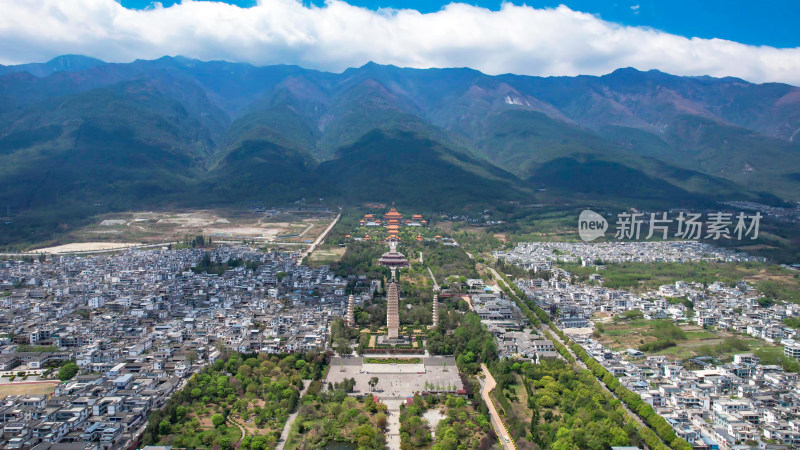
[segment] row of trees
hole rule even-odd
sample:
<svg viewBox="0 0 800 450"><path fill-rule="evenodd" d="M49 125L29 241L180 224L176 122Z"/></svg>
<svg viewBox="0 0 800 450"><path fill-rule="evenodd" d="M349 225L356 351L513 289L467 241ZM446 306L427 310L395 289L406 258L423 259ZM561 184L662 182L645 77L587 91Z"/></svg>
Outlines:
<svg viewBox="0 0 800 450"><path fill-rule="evenodd" d="M689 450L693 447L683 439L677 436L671 425L662 417L656 413L652 406L642 400L640 396L624 387L614 375L609 372L593 358L578 344L573 342L569 345L573 351L586 365L597 378L602 380L611 391L633 411L641 417L649 427L657 433L661 440L669 444L672 449Z"/></svg>
<svg viewBox="0 0 800 450"><path fill-rule="evenodd" d="M589 369L596 378L600 380L632 411L639 415L650 428L639 428L639 434L644 440L648 447L656 449L667 449L663 442L668 443L672 449L691 449L691 445L683 439L678 437L669 423L662 417L655 412L651 406L642 400L640 396L624 387L614 375L609 372L583 349L579 344L571 341L569 337L553 325L546 313L533 302L514 284L504 275L504 274L500 274L513 292L512 296L520 307L528 316L531 321L537 324L546 323L564 342L568 343L571 350ZM566 350L558 341L554 340L557 350L563 354ZM569 360L575 360L570 356Z"/></svg>
<svg viewBox="0 0 800 450"><path fill-rule="evenodd" d="M498 392L521 376L527 395L527 404L532 414L529 431L532 440L541 448L566 449L606 449L612 446L641 445L641 441L634 422L629 420L620 402L602 388L598 381L588 371L575 369L572 365L561 360L549 359L537 364L504 362L498 369Z"/></svg>

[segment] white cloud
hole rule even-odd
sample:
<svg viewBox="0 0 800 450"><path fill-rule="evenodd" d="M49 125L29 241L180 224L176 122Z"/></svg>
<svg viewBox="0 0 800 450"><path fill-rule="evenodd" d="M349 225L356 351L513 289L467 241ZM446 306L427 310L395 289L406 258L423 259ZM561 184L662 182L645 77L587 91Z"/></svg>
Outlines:
<svg viewBox="0 0 800 450"><path fill-rule="evenodd" d="M641 70L656 69L680 75L736 76L756 82L777 81L800 84L800 48L786 49L751 46L719 39L686 38L647 28L622 26L564 7L544 9L506 4L497 12L456 2L435 13L423 14L413 10L366 10L338 0L330 0L325 7L307 7L295 0L261 0L258 6L247 9L220 3L187 1L169 8L157 7L143 11L127 10L113 0L0 0L0 64L40 61L65 53L83 54L115 62L157 58L164 55L182 55L204 60L217 59L248 62L260 65L285 63L326 70L338 71L370 61L412 67L470 67L492 74L508 72L535 75L605 74L619 67L633 66Z"/></svg>

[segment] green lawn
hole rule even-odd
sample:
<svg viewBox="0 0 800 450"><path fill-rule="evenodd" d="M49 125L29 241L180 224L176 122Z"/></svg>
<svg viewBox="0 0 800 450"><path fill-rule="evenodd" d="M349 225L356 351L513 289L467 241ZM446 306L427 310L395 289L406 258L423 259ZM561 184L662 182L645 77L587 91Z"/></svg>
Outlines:
<svg viewBox="0 0 800 450"><path fill-rule="evenodd" d="M776 346L772 347L756 347L753 352L757 356L761 359L761 363L767 365L775 364L779 364L779 360L783 357L783 346Z"/></svg>
<svg viewBox="0 0 800 450"><path fill-rule="evenodd" d="M698 340L713 339L718 337L714 332L710 331L691 331L686 333L687 340Z"/></svg>
<svg viewBox="0 0 800 450"><path fill-rule="evenodd" d="M685 360L690 358L696 356L689 348L682 346L676 346L668 348L653 353L654 355L671 356L677 359Z"/></svg>
<svg viewBox="0 0 800 450"><path fill-rule="evenodd" d="M677 326L668 320L652 320L635 319L629 321L623 320L602 324L600 341L611 349L618 351L637 347L648 355L661 355L676 359L684 360L699 356L710 356L723 361L731 361L735 353L755 352L756 349L763 348L766 355L781 355L782 350L765 341L747 336L738 335L722 330L704 329L692 324ZM673 345L661 349L657 347L641 348L644 343L651 347L659 342L672 342Z"/></svg>

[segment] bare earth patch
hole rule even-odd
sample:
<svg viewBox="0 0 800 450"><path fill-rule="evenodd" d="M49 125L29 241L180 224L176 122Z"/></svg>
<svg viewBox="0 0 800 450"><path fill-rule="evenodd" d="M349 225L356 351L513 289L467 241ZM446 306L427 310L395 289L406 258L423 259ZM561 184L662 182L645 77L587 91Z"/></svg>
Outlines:
<svg viewBox="0 0 800 450"><path fill-rule="evenodd" d="M425 411L422 416L428 423L431 433L432 437L435 437L435 433L437 425L441 420L446 419L446 415L442 413L439 409L434 408Z"/></svg>
<svg viewBox="0 0 800 450"><path fill-rule="evenodd" d="M335 214L331 212L293 210L279 211L259 211L247 209L215 209L211 210L149 211L135 211L105 214L97 217L95 223L69 232L57 240L39 244L39 252L56 253L113 250L141 244L159 244L182 241L203 234L215 240L232 239L238 241L250 239L277 244L287 243L300 244L313 240L323 231ZM71 243L68 247L58 244Z"/></svg>
<svg viewBox="0 0 800 450"><path fill-rule="evenodd" d="M346 251L346 247L336 247L332 248L324 249L319 249L319 248L312 253L309 258L309 261L314 262L323 262L330 263L339 261L342 258Z"/></svg>
<svg viewBox="0 0 800 450"><path fill-rule="evenodd" d="M207 235L213 237L221 237L236 238L243 237L252 238L257 237L261 238L272 239L285 229L279 228L255 227L226 227L224 228L205 228L202 230L204 235Z"/></svg>
<svg viewBox="0 0 800 450"><path fill-rule="evenodd" d="M74 243L32 250L33 253L40 253L57 254L81 252L113 250L118 249L123 249L140 245L139 243L122 243L100 242L85 242L81 243Z"/></svg>
<svg viewBox="0 0 800 450"><path fill-rule="evenodd" d="M52 382L21 382L15 383L13 382L0 384L0 399L10 395L38 395L51 394L59 383L59 382L54 381Z"/></svg>

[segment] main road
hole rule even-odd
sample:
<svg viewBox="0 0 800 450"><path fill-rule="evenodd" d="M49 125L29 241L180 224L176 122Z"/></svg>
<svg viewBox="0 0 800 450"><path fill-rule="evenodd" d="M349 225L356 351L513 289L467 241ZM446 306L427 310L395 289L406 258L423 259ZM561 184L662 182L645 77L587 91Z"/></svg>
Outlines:
<svg viewBox="0 0 800 450"><path fill-rule="evenodd" d="M481 363L481 368L485 377L485 381L482 388L481 395L489 410L493 426L500 442L505 450L515 450L516 447L510 435L507 431L503 422L495 407L494 403L490 395L491 391L496 388L496 381L484 363Z"/></svg>
<svg viewBox="0 0 800 450"><path fill-rule="evenodd" d="M500 287L504 287L499 284L501 283L506 286L506 289L511 290L510 288L504 280L495 269L488 265L484 266L490 271Z"/></svg>
<svg viewBox="0 0 800 450"><path fill-rule="evenodd" d="M301 256L298 260L298 265L301 265L304 258L308 256L315 250L318 245L322 243L327 236L340 219L342 215L340 207L340 212L335 218L328 226L317 238L306 251Z"/></svg>
<svg viewBox="0 0 800 450"><path fill-rule="evenodd" d="M620 403L632 418L633 418L643 427L650 428L641 418L639 415L634 412L611 390L607 386L603 381L598 379L598 382L602 388L616 399L620 401ZM552 337L562 344L575 359L576 364L581 368L590 372L591 374L591 371L581 359L573 352L568 343L563 341L558 333L551 333ZM550 328L547 324L541 324L542 330L549 330Z"/></svg>

